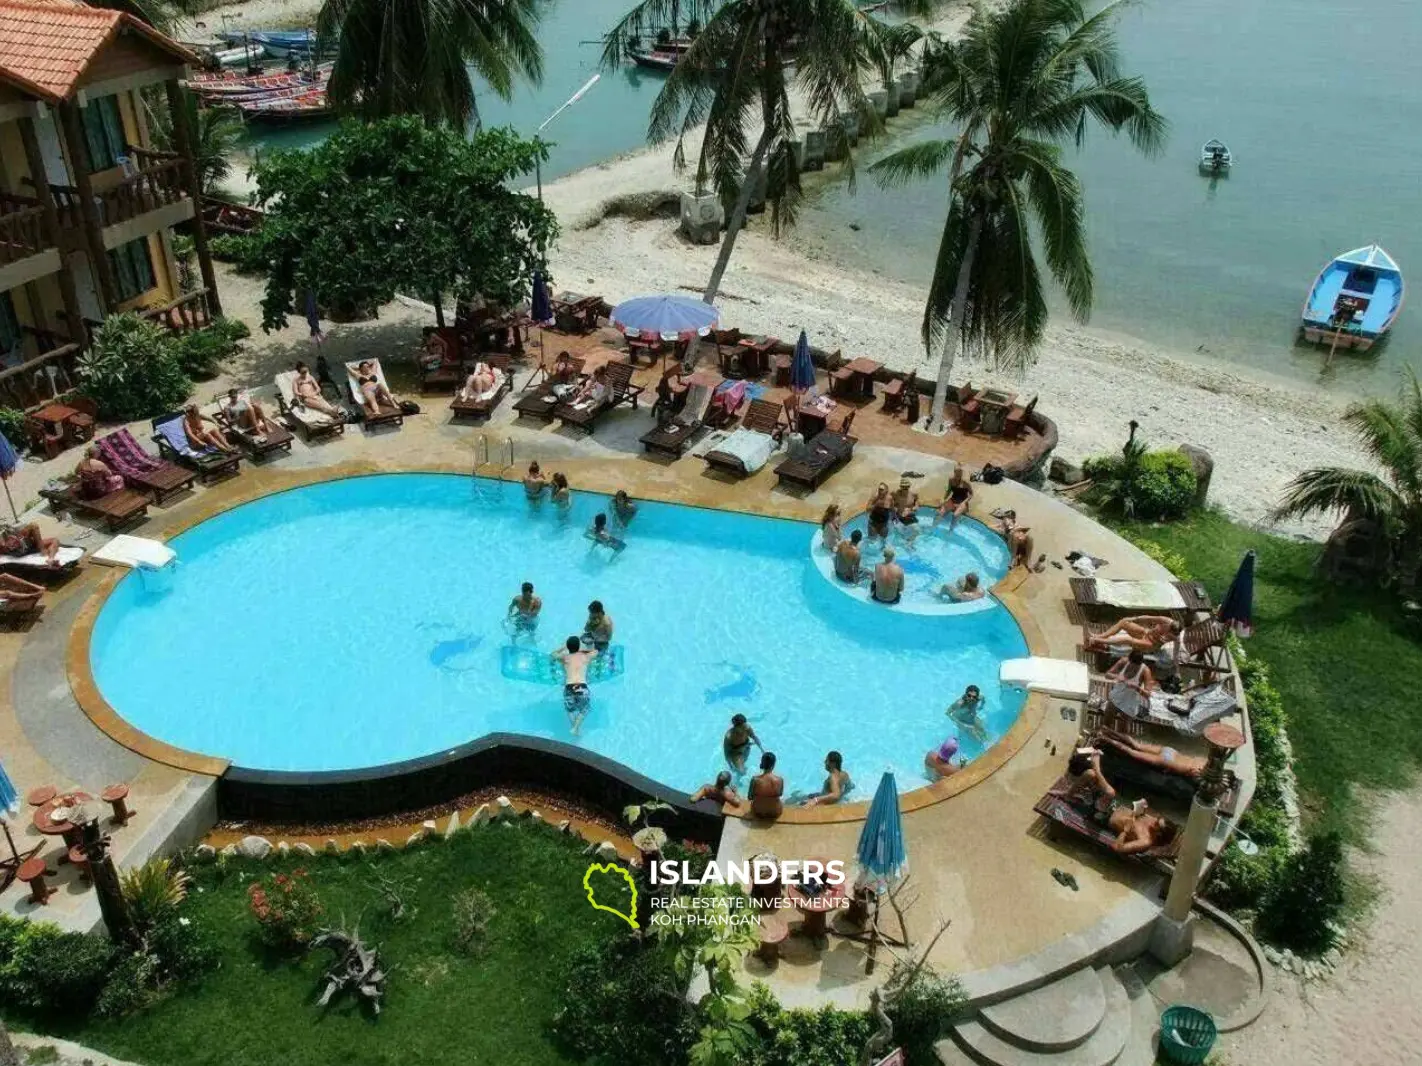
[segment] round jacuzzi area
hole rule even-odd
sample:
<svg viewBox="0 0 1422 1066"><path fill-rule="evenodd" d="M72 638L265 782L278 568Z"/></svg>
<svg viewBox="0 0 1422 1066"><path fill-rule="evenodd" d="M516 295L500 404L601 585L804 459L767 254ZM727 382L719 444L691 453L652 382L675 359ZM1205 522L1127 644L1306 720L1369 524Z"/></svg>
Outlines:
<svg viewBox="0 0 1422 1066"><path fill-rule="evenodd" d="M223 758L244 771L298 773L359 772L438 756L489 734L512 734L570 744L675 790L692 791L726 766L721 742L732 715L745 713L794 793L818 789L825 752L838 749L858 787L848 798L867 801L882 770L893 770L903 791L928 783L922 755L959 731L944 710L971 683L987 696L983 737L959 736L964 757L975 760L1009 730L1023 709L1025 694L998 683L999 663L1028 653L1013 615L993 599L929 610L928 589L976 567L988 587L1007 569L984 526L963 521L951 535L925 527L913 550L897 545L910 581L904 603L892 608L859 600L826 572L817 528L806 523L663 503L641 503L619 551L586 535L594 515L610 508L607 497L578 491L570 511L526 501L519 484L452 474L380 474L323 482L266 496L202 522L170 541L180 561L163 572L131 572L114 585L91 627L89 665L99 693L118 716L145 735L184 751ZM619 669L592 684L591 710L578 737L571 735L557 668L526 669L583 630L589 602L597 599L613 617ZM527 580L543 600L538 629L530 638L507 625L508 604Z"/></svg>

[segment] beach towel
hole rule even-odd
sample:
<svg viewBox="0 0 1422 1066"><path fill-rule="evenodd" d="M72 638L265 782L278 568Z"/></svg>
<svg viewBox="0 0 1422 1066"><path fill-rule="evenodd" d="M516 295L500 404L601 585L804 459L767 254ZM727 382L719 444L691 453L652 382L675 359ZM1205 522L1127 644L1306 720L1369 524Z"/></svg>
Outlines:
<svg viewBox="0 0 1422 1066"><path fill-rule="evenodd" d="M753 474L765 465L774 449L775 443L771 436L751 430L738 429L724 440L715 448L715 452L727 454L738 460L748 474Z"/></svg>
<svg viewBox="0 0 1422 1066"><path fill-rule="evenodd" d="M292 370L275 375L275 383L282 401L290 412L305 425L318 427L336 424L338 419L332 416L299 403L295 394L295 383L296 373Z"/></svg>
<svg viewBox="0 0 1422 1066"><path fill-rule="evenodd" d="M111 468L127 477L139 478L156 470L163 466L163 462L143 449L125 427L96 442L102 457Z"/></svg>
<svg viewBox="0 0 1422 1066"><path fill-rule="evenodd" d="M38 569L52 569L43 553L36 552L22 555L0 555L0 565ZM57 553L57 560L60 568L66 568L76 564L84 556L85 550L80 547L61 545Z"/></svg>
<svg viewBox="0 0 1422 1066"><path fill-rule="evenodd" d="M1115 580L1097 579L1096 585L1098 603L1130 609L1183 609L1186 605L1184 598L1172 582L1149 580Z"/></svg>
<svg viewBox="0 0 1422 1066"><path fill-rule="evenodd" d="M733 382L724 382L717 387L712 402L722 408L728 416L733 416L745 400L748 387L747 381L735 381Z"/></svg>
<svg viewBox="0 0 1422 1066"><path fill-rule="evenodd" d="M181 418L175 418L157 426L156 431L176 454L192 459L198 459L211 454L216 450L212 447L206 446L200 450L193 448Z"/></svg>
<svg viewBox="0 0 1422 1066"><path fill-rule="evenodd" d="M364 409L364 395L357 379L359 375L358 366L362 360L345 364L348 388L353 402ZM390 390L379 359L369 360L372 364L372 373L381 386L385 388L393 396L393 390ZM398 409L381 402L377 405L382 411Z"/></svg>

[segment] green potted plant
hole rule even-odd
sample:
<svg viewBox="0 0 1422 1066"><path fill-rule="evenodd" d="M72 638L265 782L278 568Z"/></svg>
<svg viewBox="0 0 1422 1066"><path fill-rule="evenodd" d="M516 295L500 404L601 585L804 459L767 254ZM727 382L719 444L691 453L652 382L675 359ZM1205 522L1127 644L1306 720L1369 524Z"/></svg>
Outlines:
<svg viewBox="0 0 1422 1066"><path fill-rule="evenodd" d="M644 867L657 860L668 841L668 835L664 829L650 824L652 813L671 810L671 806L663 801L647 800L640 804L628 805L623 812L624 820L633 828L632 841L642 855Z"/></svg>

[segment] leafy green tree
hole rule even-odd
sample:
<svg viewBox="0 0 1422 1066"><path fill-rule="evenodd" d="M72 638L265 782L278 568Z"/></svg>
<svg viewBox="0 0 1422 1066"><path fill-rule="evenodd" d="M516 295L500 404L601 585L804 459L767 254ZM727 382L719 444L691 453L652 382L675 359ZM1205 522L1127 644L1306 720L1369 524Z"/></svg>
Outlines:
<svg viewBox="0 0 1422 1066"><path fill-rule="evenodd" d="M948 211L924 312L923 339L928 352L942 348L930 420L940 423L958 345L977 348L1002 365L1029 364L1042 337L1049 315L1032 233L1034 222L1048 271L1062 287L1073 315L1085 321L1093 303L1093 278L1084 229L1085 208L1080 181L1062 162L1062 142L1081 144L1090 121L1125 134L1143 153L1155 153L1163 144L1167 123L1153 108L1143 80L1122 75L1113 22L1124 0L1116 0L1088 18L1080 0L1014 0L1002 9L976 8L960 40L935 42L924 51L923 88L945 118L958 125L957 138L929 140L895 152L870 168L882 185L894 186L948 169Z"/></svg>
<svg viewBox="0 0 1422 1066"><path fill-rule="evenodd" d="M1322 514L1341 514L1341 521L1329 539L1323 558L1324 567L1336 577L1360 570L1381 578L1396 579L1409 591L1417 585L1422 557L1422 386L1411 369L1397 404L1377 399L1349 406L1342 419L1377 465L1378 472L1335 467L1316 468L1305 471L1288 484L1282 502L1273 515L1275 520Z"/></svg>
<svg viewBox="0 0 1422 1066"><path fill-rule="evenodd" d="M211 196L232 171L231 156L242 145L245 135L245 125L240 111L231 107L200 107L197 96L185 88L180 91L181 105L187 113L187 125L193 136L193 155L203 194ZM153 109L153 136L159 148L175 151L177 146L172 123L172 116L166 104Z"/></svg>
<svg viewBox="0 0 1422 1066"><path fill-rule="evenodd" d="M330 101L339 112L369 120L402 114L417 115L430 124L446 123L460 130L479 123L476 97L470 78L471 67L501 99L508 100L518 76L537 84L543 78L543 53L534 33L541 12L541 0L324 0L316 26L322 42L335 42L335 61L329 85Z"/></svg>
<svg viewBox="0 0 1422 1066"><path fill-rule="evenodd" d="M109 316L94 333L89 352L80 360L81 391L99 405L101 416L107 420L126 422L160 415L181 406L191 392L191 382L183 372L170 335L166 329L131 311Z"/></svg>
<svg viewBox="0 0 1422 1066"><path fill-rule="evenodd" d="M675 165L684 168L687 137L705 124L696 170L697 187L714 189L727 211L727 224L720 251L702 299L714 302L739 234L744 227L751 196L763 180L772 211L772 230L777 234L793 223L800 196L800 177L791 142L797 138L791 110L791 86L800 90L817 125L834 125L842 108L859 114L862 128L873 129L878 122L861 86L861 73L871 65L870 42L881 24L849 0L642 0L609 33L603 57L604 66L617 67L660 28L690 18L703 27L667 78L651 109L648 138L656 144L676 138Z"/></svg>
<svg viewBox="0 0 1422 1066"><path fill-rule="evenodd" d="M503 128L479 132L469 139L449 126L429 126L414 117L384 119L367 126L347 121L321 145L308 151L281 150L268 153L256 167L259 203L267 210L263 225L254 236L253 259L265 263L269 274L263 306L264 329L282 328L311 291L336 318L367 314L402 290L427 298L440 310L446 293L462 299L478 295L497 305L510 305L528 296L531 275L558 229L555 216L536 200L513 190L515 180L531 171L546 147Z"/></svg>

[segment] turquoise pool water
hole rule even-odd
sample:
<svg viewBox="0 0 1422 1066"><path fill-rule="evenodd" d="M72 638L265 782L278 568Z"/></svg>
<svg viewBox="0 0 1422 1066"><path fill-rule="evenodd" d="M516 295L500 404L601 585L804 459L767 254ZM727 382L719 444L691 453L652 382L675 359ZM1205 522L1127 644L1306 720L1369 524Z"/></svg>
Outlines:
<svg viewBox="0 0 1422 1066"><path fill-rule="evenodd" d="M675 788L693 789L722 769L721 738L732 713L747 714L794 790L818 788L824 752L837 747L867 799L882 769L894 769L904 789L923 783L922 753L955 731L944 709L971 682L987 693L990 744L1019 714L1024 696L997 683L999 661L1026 654L1024 638L1008 612L1000 607L958 617L924 616L857 602L832 586L810 559L808 524L644 502L617 555L583 536L606 498L577 492L570 516L525 503L520 485L452 475L402 474L347 479L276 494L208 520L172 541L180 561L170 573L130 573L113 591L96 621L90 653L95 678L105 698L127 721L157 739L254 769L311 771L361 768L438 753L495 730L575 742ZM545 601L536 645L549 650L582 629L589 600L602 599L616 624L615 642L625 648L623 676L593 685L592 708L580 739L571 738L558 685L512 680L500 673L507 604L528 579ZM976 757L986 746L964 738L963 752Z"/></svg>

